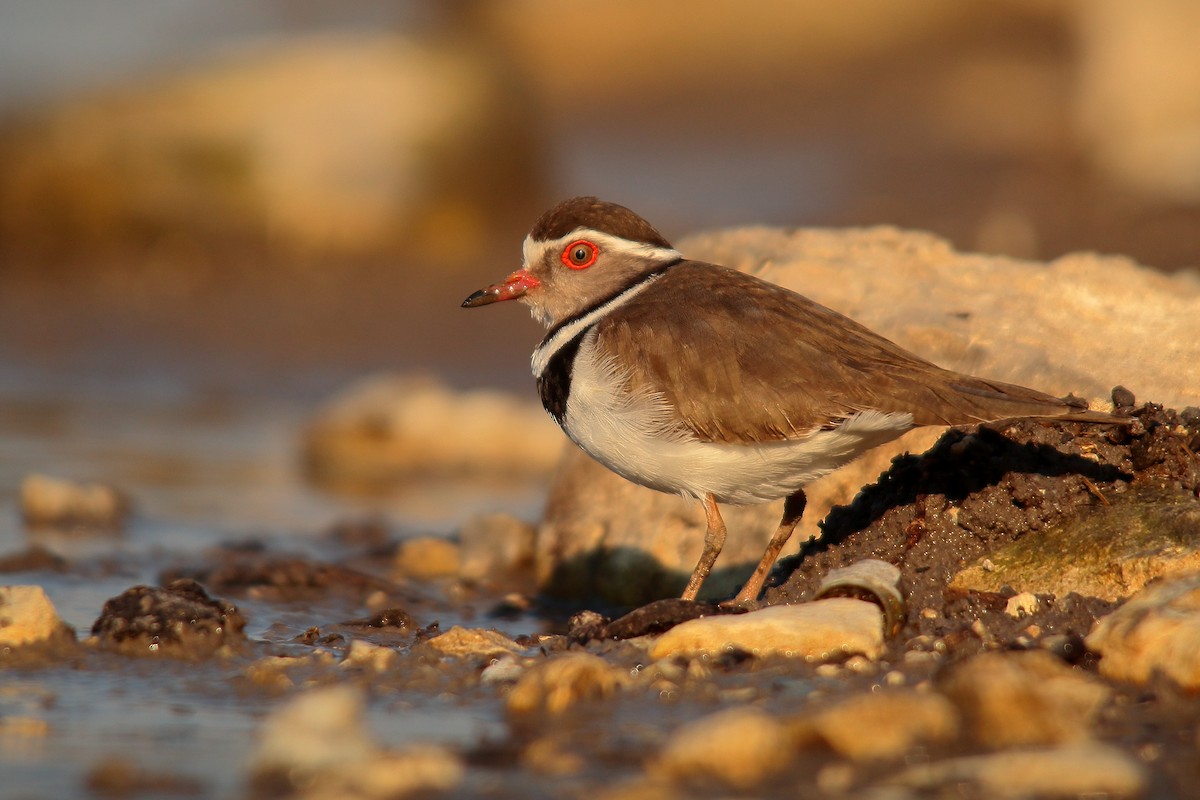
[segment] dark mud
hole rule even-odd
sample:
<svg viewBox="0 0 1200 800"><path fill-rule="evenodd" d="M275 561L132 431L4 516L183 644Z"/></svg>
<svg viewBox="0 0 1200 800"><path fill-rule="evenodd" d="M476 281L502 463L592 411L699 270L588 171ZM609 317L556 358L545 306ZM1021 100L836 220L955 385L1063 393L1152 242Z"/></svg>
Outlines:
<svg viewBox="0 0 1200 800"><path fill-rule="evenodd" d="M977 620L992 636L1009 645L1019 645L1032 625L1045 636L1081 637L1113 604L1095 598L1042 596L1041 612L1018 620L1005 613L1006 600L1017 592L967 592L948 588L953 575L999 547L1098 507L1128 500L1134 503L1140 493L1196 499L1200 488L1200 410L1173 411L1151 403L1134 408L1132 395L1120 387L1113 391L1118 412L1133 417L1130 425L1103 425L1028 419L981 427L977 431L949 430L926 454L899 456L877 482L863 489L850 505L834 508L822 524L823 535L780 566L792 570L785 582L766 591L766 604L811 600L827 572L870 557L898 565L910 616L894 646L921 634L981 642Z"/></svg>
<svg viewBox="0 0 1200 800"><path fill-rule="evenodd" d="M221 647L245 642L246 620L234 604L210 597L200 584L190 579L176 579L162 587L135 586L106 602L100 616L93 625L92 632L102 646L134 655L159 654L193 658L208 656Z"/></svg>

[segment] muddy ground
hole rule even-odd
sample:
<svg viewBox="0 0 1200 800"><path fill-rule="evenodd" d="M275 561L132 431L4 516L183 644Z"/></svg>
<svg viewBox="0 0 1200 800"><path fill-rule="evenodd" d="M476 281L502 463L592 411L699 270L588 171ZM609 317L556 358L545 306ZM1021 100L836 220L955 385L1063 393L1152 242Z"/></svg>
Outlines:
<svg viewBox="0 0 1200 800"><path fill-rule="evenodd" d="M602 609L539 597L527 574L508 575L501 589L455 578L417 580L396 572L397 533L375 520L348 520L330 527L302 553L273 537L219 543L155 569L156 586L115 593L88 630L35 647L0 653L0 672L17 684L43 687L34 706L0 695L0 708L10 721L63 717L43 738L66 735L83 702L127 704L136 719L140 703L198 717L212 734L230 738L241 760L218 764L202 743L186 759L187 741L108 747L81 764L46 762L45 769L80 773L71 796L314 796L310 784L261 763L260 737L281 708L317 687L351 686L365 697L373 726L387 746L416 741L437 744L436 763L452 765L450 777L416 790L419 796L560 797L725 796L730 785L653 777L685 728L722 709L754 706L779 719L801 718L836 701L909 687L926 694L971 657L984 652L1046 652L1112 694L1081 736L1114 746L1146 769L1139 797L1187 797L1200 790L1197 745L1200 698L1160 679L1138 687L1103 679L1082 638L1119 603L1094 597L1039 595L1040 609L1016 618L1004 610L1014 592L949 589L950 580L965 566L1016 540L1102 508L1153 496L1195 503L1200 486L1200 412L1139 404L1118 390L1118 411L1133 418L1121 427L1024 420L971 431L950 431L926 455L902 457L849 505L835 509L824 522L825 537L779 567L761 605L808 601L828 570L870 557L899 565L909 613L877 661L854 656L824 664L795 658L759 658L733 648L713 657L651 661L636 638L719 608L668 600L639 609ZM826 747L807 747L751 784L756 797L842 797L887 784L898 768L897 760L849 760ZM137 571L118 559L62 559L33 548L4 561L7 583L32 583L42 574L112 581ZM532 700L534 711L514 711L513 698L526 673L583 654L595 657L592 670ZM978 742L965 738L923 744L905 757L934 765L981 752ZM962 781L895 795L985 797L987 792ZM455 626L484 632L455 650L434 643ZM359 796L396 796L409 792L393 788ZM5 735L27 736L12 721Z"/></svg>

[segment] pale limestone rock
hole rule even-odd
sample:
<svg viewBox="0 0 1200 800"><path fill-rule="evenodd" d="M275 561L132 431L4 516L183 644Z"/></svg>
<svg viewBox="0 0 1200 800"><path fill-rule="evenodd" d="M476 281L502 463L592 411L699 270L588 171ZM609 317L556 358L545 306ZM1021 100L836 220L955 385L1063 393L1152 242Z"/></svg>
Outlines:
<svg viewBox="0 0 1200 800"><path fill-rule="evenodd" d="M920 791L937 790L940 786L961 796L958 784L970 784L981 797L1010 798L1092 797L1133 798L1142 796L1148 781L1145 769L1135 758L1112 746L1098 743L1076 743L1055 748L1007 751L994 754L948 759L906 769L885 781L885 785L901 786Z"/></svg>
<svg viewBox="0 0 1200 800"><path fill-rule="evenodd" d="M1200 199L1200 54L1195 35L1200 28L1200 6L1190 0L1145 0L1134 5L1120 0L1092 0L1071 5L1079 47L1078 89L1075 95L1076 123L1093 160L1109 178L1149 195L1193 203Z"/></svg>
<svg viewBox="0 0 1200 800"><path fill-rule="evenodd" d="M70 634L71 629L60 619L54 606L41 586L0 585L0 646L21 646L47 640L62 634Z"/></svg>
<svg viewBox="0 0 1200 800"><path fill-rule="evenodd" d="M1086 514L1069 517L1051 529L1037 531L989 552L987 558L966 567L952 578L950 588L996 592L1007 586L1022 592L1033 592L1063 597L1072 592L1113 601L1129 597L1155 579L1200 570L1200 510L1188 495L1168 500L1123 498L1111 505L1097 507Z"/></svg>
<svg viewBox="0 0 1200 800"><path fill-rule="evenodd" d="M318 797L339 800L348 797L362 797L370 799L387 800L412 794L422 797L452 790L461 783L466 773L466 766L460 757L445 747L433 744L414 744L395 751L382 752L367 762L350 769L335 770L333 776L320 776L314 791L303 795L308 798Z"/></svg>
<svg viewBox="0 0 1200 800"><path fill-rule="evenodd" d="M1099 665L1101 674L1111 679L1144 684L1159 674L1190 690L1200 689L1200 572L1161 582L1145 589L1112 613L1098 621L1086 640L1087 646L1102 655Z"/></svg>
<svg viewBox="0 0 1200 800"><path fill-rule="evenodd" d="M853 318L924 357L946 367L1062 395L1073 392L1103 407L1114 384L1124 384L1140 398L1179 408L1200 404L1200 388L1183 364L1200 363L1200 280L1188 274L1164 275L1120 258L1077 253L1047 264L955 252L947 242L930 234L892 229L800 230L754 227L699 234L678 243L689 257L726 264L787 286ZM704 518L699 503L634 486L569 448L556 474L538 535L536 558L537 579L552 592L571 596L596 593L625 605L679 593L703 548ZM919 428L807 487L808 509L786 554L819 531L817 525L834 504L844 504L880 474L898 453L924 451L945 429ZM707 597L727 596L749 575L781 513L781 501L766 505L723 508L730 533L726 548L706 586Z"/></svg>
<svg viewBox="0 0 1200 800"><path fill-rule="evenodd" d="M449 577L458 575L461 561L459 545L445 539L434 537L416 537L401 541L397 551L394 566L400 575L417 580L428 580Z"/></svg>
<svg viewBox="0 0 1200 800"><path fill-rule="evenodd" d="M361 668L371 672L380 673L387 671L396 662L397 652L391 648L379 645L360 639L356 639L351 642L340 665L344 668Z"/></svg>
<svg viewBox="0 0 1200 800"><path fill-rule="evenodd" d="M523 672L507 696L506 709L513 714L541 713L558 714L565 712L581 701L609 697L628 682L628 675L597 656L582 652L569 652L553 656Z"/></svg>
<svg viewBox="0 0 1200 800"><path fill-rule="evenodd" d="M113 487L97 483L82 483L39 474L29 474L22 482L20 492L21 513L26 524L30 526L78 527L114 531L122 530L131 506L128 496Z"/></svg>
<svg viewBox="0 0 1200 800"><path fill-rule="evenodd" d="M332 399L310 425L305 438L305 463L313 478L336 485L375 486L422 478L471 475L530 476L548 474L562 449L563 435L538 406L497 391L456 392L430 378L379 373L349 387Z"/></svg>
<svg viewBox="0 0 1200 800"><path fill-rule="evenodd" d="M314 774L340 765L364 762L378 751L364 721L365 704L361 692L346 686L337 686L306 691L271 713L261 727L255 761L257 769L277 768Z"/></svg>
<svg viewBox="0 0 1200 800"><path fill-rule="evenodd" d="M896 690L853 696L828 708L795 719L789 726L797 745L823 744L839 754L855 761L897 759L914 747L944 743L953 740L961 729L958 710L945 697L935 693L909 690Z"/></svg>
<svg viewBox="0 0 1200 800"><path fill-rule="evenodd" d="M983 745L996 748L1065 743L1088 739L1091 735L1091 724L1111 694L1109 688L1083 671L1068 666L1043 650L1006 653L984 653L955 665L938 680L938 688L957 706L963 717L965 730Z"/></svg>
<svg viewBox="0 0 1200 800"><path fill-rule="evenodd" d="M272 713L263 724L252 768L254 775L290 784L298 797L308 800L322 800L346 797L383 800L413 793L450 790L462 781L466 769L460 759L443 747L427 744L391 751L380 748L366 726L362 694L344 685L306 691Z"/></svg>
<svg viewBox="0 0 1200 800"><path fill-rule="evenodd" d="M285 252L328 256L395 250L399 244L419 258L452 258L479 251L498 220L528 207L527 188L542 185L532 136L521 112L524 97L497 66L495 55L455 36L420 39L403 35L330 34L265 38L184 70L158 72L140 82L90 93L54 108L26 113L0 139L0 151L8 167L0 177L0 194L8 198L1 234L16 242L41 243L47 236L85 248L145 242L148 231L190 243L265 242ZM478 181L446 179L474 171L486 176ZM496 184L506 185L505 204L496 203Z"/></svg>
<svg viewBox="0 0 1200 800"><path fill-rule="evenodd" d="M470 629L455 626L448 631L424 642L421 646L430 648L441 655L458 658L483 658L496 657L514 653L519 653L522 649L515 641L501 633L492 630Z"/></svg>
<svg viewBox="0 0 1200 800"><path fill-rule="evenodd" d="M1005 612L1009 616L1017 619L1037 613L1040 609L1040 600L1035 594L1028 592L1021 592L1008 599L1006 603Z"/></svg>
<svg viewBox="0 0 1200 800"><path fill-rule="evenodd" d="M770 607L739 615L722 615L689 620L662 634L650 648L651 658L660 659L675 655L718 654L732 647L761 656L782 655L822 661L854 654L875 658L883 651L883 615L878 606L868 602L845 598L832 598L803 604Z"/></svg>
<svg viewBox="0 0 1200 800"><path fill-rule="evenodd" d="M505 513L478 514L467 519L459 533L461 552L460 576L465 580L486 582L491 581L529 565L533 562L535 527L531 524Z"/></svg>
<svg viewBox="0 0 1200 800"><path fill-rule="evenodd" d="M674 733L650 767L651 775L683 784L707 784L715 780L734 790L746 791L758 786L788 766L793 756L793 749L785 724L761 710L751 707L738 707L721 711L690 723Z"/></svg>

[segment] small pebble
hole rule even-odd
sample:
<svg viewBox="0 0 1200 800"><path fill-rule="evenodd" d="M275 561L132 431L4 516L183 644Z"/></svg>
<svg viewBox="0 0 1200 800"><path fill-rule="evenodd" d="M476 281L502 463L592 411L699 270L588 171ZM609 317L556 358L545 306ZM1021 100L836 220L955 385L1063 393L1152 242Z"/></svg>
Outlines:
<svg viewBox="0 0 1200 800"><path fill-rule="evenodd" d="M527 714L533 712L560 714L584 700L601 699L613 694L628 682L627 673L611 665L602 658L585 652L568 652L553 656L529 668L520 676L507 696L506 709L512 714Z"/></svg>
<svg viewBox="0 0 1200 800"><path fill-rule="evenodd" d="M683 785L699 786L710 785L714 780L734 790L747 791L761 785L787 767L793 757L793 749L783 723L761 710L743 706L717 712L684 726L674 733L650 768L650 773Z"/></svg>

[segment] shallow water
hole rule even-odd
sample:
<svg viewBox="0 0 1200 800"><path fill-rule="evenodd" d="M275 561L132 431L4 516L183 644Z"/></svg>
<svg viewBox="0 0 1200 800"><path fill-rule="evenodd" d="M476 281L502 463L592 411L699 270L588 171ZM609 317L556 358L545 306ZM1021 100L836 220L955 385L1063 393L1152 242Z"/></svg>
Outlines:
<svg viewBox="0 0 1200 800"><path fill-rule="evenodd" d="M206 564L205 552L221 544L252 543L271 552L307 555L334 562L348 553L326 534L336 522L382 518L393 537L453 533L467 516L482 510L507 510L529 519L535 517L544 489L537 485L498 488L466 483L413 486L376 498L350 498L327 494L303 480L297 456L301 430L314 405L302 399L229 394L218 397L114 386L63 392L12 380L0 390L0 556L39 545L66 559L67 569L0 574L0 583L42 585L66 622L84 638L108 599L137 584L157 584L164 568ZM275 701L262 692L230 690L247 661L191 663L91 653L86 659L45 668L0 671L0 717L44 721L45 734L21 735L0 727L0 797L89 798L85 775L104 761L118 756L146 769L196 780L205 796L228 796L244 784L245 767L261 717ZM17 491L23 476L33 473L115 485L131 495L136 510L125 532L111 534L26 530L19 513ZM496 732L496 713L437 698L406 698L402 714L381 706L371 710L372 727L388 746L421 739L463 744ZM356 599L336 597L301 603L282 604L231 597L248 619L246 631L254 652L282 647L312 625L324 626L367 614ZM413 611L423 625L481 624L481 609L438 601L435 590L427 607ZM486 619L486 625L519 633L538 629L536 618Z"/></svg>

